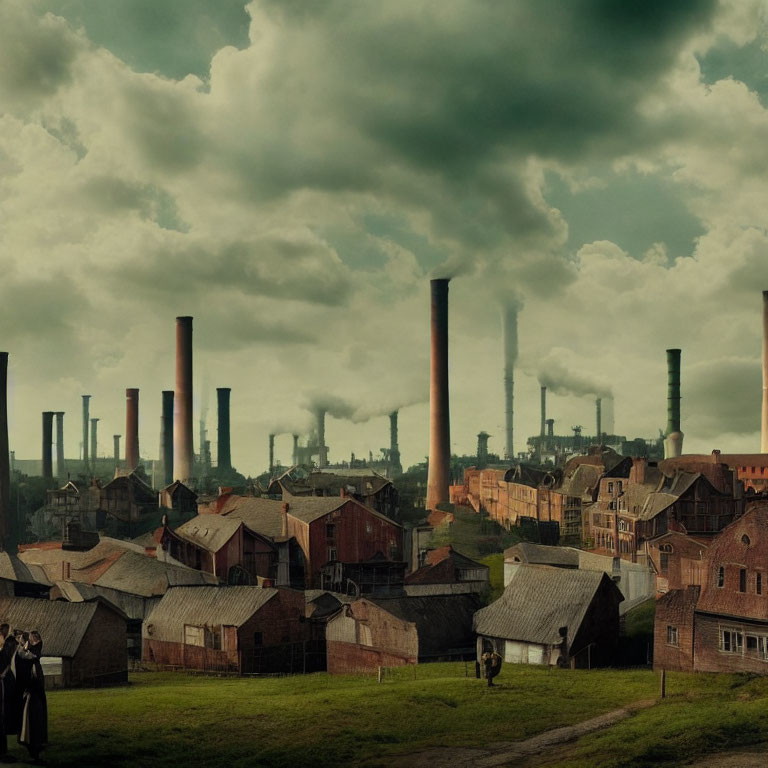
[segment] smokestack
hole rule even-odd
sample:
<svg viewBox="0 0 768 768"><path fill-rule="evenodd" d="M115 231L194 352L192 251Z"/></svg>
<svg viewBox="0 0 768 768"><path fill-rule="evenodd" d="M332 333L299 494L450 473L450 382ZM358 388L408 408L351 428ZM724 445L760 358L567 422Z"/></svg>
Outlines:
<svg viewBox="0 0 768 768"><path fill-rule="evenodd" d="M389 414L390 426L390 451L389 455L390 473L390 477L399 476L402 472L402 467L399 448L398 429L398 411L396 410Z"/></svg>
<svg viewBox="0 0 768 768"><path fill-rule="evenodd" d="M668 378L668 420L665 444L665 458L673 458L682 455L683 435L680 428L680 391L681 349L667 349Z"/></svg>
<svg viewBox="0 0 768 768"><path fill-rule="evenodd" d="M487 465L488 455L488 441L490 436L486 431L481 431L477 436L477 463L479 469L483 469Z"/></svg>
<svg viewBox="0 0 768 768"><path fill-rule="evenodd" d="M174 412L174 391L162 391L161 442L164 478L164 484L166 487L172 483L174 479L173 474L174 468L173 464L174 452L173 434Z"/></svg>
<svg viewBox="0 0 768 768"><path fill-rule="evenodd" d="M114 453L114 459L115 469L119 469L120 465L120 441L121 435L117 434L113 435Z"/></svg>
<svg viewBox="0 0 768 768"><path fill-rule="evenodd" d="M64 444L63 439L63 422L64 412L55 412L56 422L56 473L58 478L63 479L65 475Z"/></svg>
<svg viewBox="0 0 768 768"><path fill-rule="evenodd" d="M97 451L98 444L97 443L97 426L99 419L97 418L90 418L91 428L91 436L90 434L91 443L90 454L92 462L95 468L98 454Z"/></svg>
<svg viewBox="0 0 768 768"><path fill-rule="evenodd" d="M326 412L322 409L318 409L316 412L316 422L318 442L319 451L318 458L318 469L327 466L327 447L325 443L325 420Z"/></svg>
<svg viewBox="0 0 768 768"><path fill-rule="evenodd" d="M135 388L128 388L126 391L126 435L125 444L126 470L130 472L136 469L139 463L139 431L138 427L139 415L139 389Z"/></svg>
<svg viewBox="0 0 768 768"><path fill-rule="evenodd" d="M269 472L271 476L274 470L274 456L275 434L269 434Z"/></svg>
<svg viewBox="0 0 768 768"><path fill-rule="evenodd" d="M192 316L176 317L176 385L174 403L174 418L173 422L174 440L173 472L174 478L183 481L188 481L191 477L193 454L193 421L192 406L193 386L192 381L193 369L192 346ZM200 446L202 454L204 446Z"/></svg>
<svg viewBox="0 0 768 768"><path fill-rule="evenodd" d="M0 544L4 551L15 551L15 535L10 506L10 462L8 436L7 403L7 378L8 352L0 352Z"/></svg>
<svg viewBox="0 0 768 768"><path fill-rule="evenodd" d="M227 471L231 470L230 437L230 398L231 388L217 388L218 439L217 450L217 462L219 471L223 470Z"/></svg>
<svg viewBox="0 0 768 768"><path fill-rule="evenodd" d="M295 467L298 463L298 445L299 435L293 434L292 436L293 440L293 444L292 463Z"/></svg>
<svg viewBox="0 0 768 768"><path fill-rule="evenodd" d="M762 316L763 328L762 351L762 402L761 425L761 453L768 453L768 291L763 291L763 311Z"/></svg>
<svg viewBox="0 0 768 768"><path fill-rule="evenodd" d="M504 357L505 430L506 441L505 448L505 458L509 460L514 459L514 420L513 416L514 394L514 368L517 357L518 340L517 311L512 307L505 307L502 314L503 331Z"/></svg>
<svg viewBox="0 0 768 768"><path fill-rule="evenodd" d="M91 396L89 395L82 395L82 455L84 468L87 472L89 463L88 451L89 419L89 403Z"/></svg>
<svg viewBox="0 0 768 768"><path fill-rule="evenodd" d="M52 460L53 428L53 422L54 412L47 411L42 413L42 476L46 479L53 479Z"/></svg>
<svg viewBox="0 0 768 768"><path fill-rule="evenodd" d="M541 415L540 434L541 438L545 436L546 422L546 394L547 390L546 386L541 386Z"/></svg>
<svg viewBox="0 0 768 768"><path fill-rule="evenodd" d="M428 510L435 510L438 504L449 502L450 464L450 423L449 400L448 359L448 299L449 279L434 279L430 281L431 295L431 349L430 372L430 442L426 506Z"/></svg>
<svg viewBox="0 0 768 768"><path fill-rule="evenodd" d="M596 402L596 426L597 444L600 445L602 444L602 399L597 397Z"/></svg>
<svg viewBox="0 0 768 768"><path fill-rule="evenodd" d="M547 433L547 437L551 438L554 437L554 426L555 420L550 418L546 420Z"/></svg>

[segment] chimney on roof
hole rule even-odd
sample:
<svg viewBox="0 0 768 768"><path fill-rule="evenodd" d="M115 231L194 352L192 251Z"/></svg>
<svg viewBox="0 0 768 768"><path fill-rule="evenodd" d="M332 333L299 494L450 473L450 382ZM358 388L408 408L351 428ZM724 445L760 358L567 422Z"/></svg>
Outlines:
<svg viewBox="0 0 768 768"><path fill-rule="evenodd" d="M126 437L125 441L126 463L126 470L130 472L136 469L139 464L139 388L128 388L126 391Z"/></svg>
<svg viewBox="0 0 768 768"><path fill-rule="evenodd" d="M285 501L281 506L281 536L286 537L288 536L288 518L289 504Z"/></svg>
<svg viewBox="0 0 768 768"><path fill-rule="evenodd" d="M269 472L271 476L274 471L274 455L275 437L275 433L269 433Z"/></svg>
<svg viewBox="0 0 768 768"><path fill-rule="evenodd" d="M192 316L176 317L176 378L173 427L174 434L173 473L174 478L188 483L192 474L193 450L193 416L192 412L193 380ZM202 454L204 446L200 446Z"/></svg>
<svg viewBox="0 0 768 768"><path fill-rule="evenodd" d="M768 291L763 291L763 302L762 323L763 327L762 350L762 400L761 423L761 453L768 453Z"/></svg>
<svg viewBox="0 0 768 768"><path fill-rule="evenodd" d="M12 526L12 516L10 506L10 462L8 436L7 401L7 378L8 352L0 352L0 545L4 551L14 551L13 541L15 532Z"/></svg>
<svg viewBox="0 0 768 768"><path fill-rule="evenodd" d="M95 468L97 457L97 449L98 445L97 440L97 425L100 418L90 418L91 428L91 433L90 437L91 441L91 446L90 455Z"/></svg>
<svg viewBox="0 0 768 768"><path fill-rule="evenodd" d="M665 458L674 458L682 455L683 437L680 426L680 396L681 380L680 374L681 366L681 349L667 349L668 377L668 420L665 444Z"/></svg>
<svg viewBox="0 0 768 768"><path fill-rule="evenodd" d="M62 580L69 580L71 577L71 565L69 561L62 561Z"/></svg>
<svg viewBox="0 0 768 768"><path fill-rule="evenodd" d="M87 473L89 465L89 450L88 446L89 424L89 403L91 396L89 395L82 395L82 456L84 468Z"/></svg>
<svg viewBox="0 0 768 768"><path fill-rule="evenodd" d="M598 397L596 400L596 426L597 444L600 445L602 444L602 398Z"/></svg>
<svg viewBox="0 0 768 768"><path fill-rule="evenodd" d="M54 412L48 411L42 413L42 476L46 479L53 479L52 460L53 422Z"/></svg>
<svg viewBox="0 0 768 768"><path fill-rule="evenodd" d="M162 394L161 439L164 484L166 487L173 482L174 458L173 426L174 422L174 396L175 394L173 390L164 390Z"/></svg>
<svg viewBox="0 0 768 768"><path fill-rule="evenodd" d="M629 484L644 484L646 477L647 459L645 458L633 457L632 462L632 467L630 471Z"/></svg>
<svg viewBox="0 0 768 768"><path fill-rule="evenodd" d="M121 435L115 434L113 437L114 459L115 469L119 469L120 465L120 441Z"/></svg>
<svg viewBox="0 0 768 768"><path fill-rule="evenodd" d="M721 450L715 449L712 452L712 463L716 464L720 463Z"/></svg>
<svg viewBox="0 0 768 768"><path fill-rule="evenodd" d="M449 502L450 468L450 421L448 365L448 301L449 279L434 279L430 281L431 297L431 344L430 367L430 436L426 506L427 510L436 510L439 503Z"/></svg>
<svg viewBox="0 0 768 768"><path fill-rule="evenodd" d="M540 436L543 438L546 434L546 402L547 386L541 386L540 393L541 400L540 411Z"/></svg>
<svg viewBox="0 0 768 768"><path fill-rule="evenodd" d="M231 388L226 387L217 389L218 442L217 445L217 463L219 471L223 470L229 472L232 467L231 463L230 442L230 398Z"/></svg>
<svg viewBox="0 0 768 768"><path fill-rule="evenodd" d="M63 439L63 422L64 412L55 412L56 422L56 474L59 479L63 479L65 476L64 446Z"/></svg>
<svg viewBox="0 0 768 768"><path fill-rule="evenodd" d="M293 444L292 463L294 466L298 464L298 445L299 435L294 433L292 436L293 440Z"/></svg>

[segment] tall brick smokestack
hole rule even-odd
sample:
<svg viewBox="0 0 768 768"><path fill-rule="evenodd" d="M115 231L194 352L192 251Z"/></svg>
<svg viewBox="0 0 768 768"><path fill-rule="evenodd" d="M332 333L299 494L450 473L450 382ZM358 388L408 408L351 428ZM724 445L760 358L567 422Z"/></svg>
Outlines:
<svg viewBox="0 0 768 768"><path fill-rule="evenodd" d="M325 441L325 422L326 412L323 408L318 408L315 413L316 417L316 425L319 451L318 458L318 467L321 468L326 467L328 462L327 453L328 455L327 448Z"/></svg>
<svg viewBox="0 0 768 768"><path fill-rule="evenodd" d="M7 382L8 352L0 352L0 545L3 551L15 551L15 533L10 505L10 461L8 435L7 396Z"/></svg>
<svg viewBox="0 0 768 768"><path fill-rule="evenodd" d="M100 418L90 418L91 428L91 436L90 434L91 443L90 454L92 462L95 468L98 454L97 426Z"/></svg>
<svg viewBox="0 0 768 768"><path fill-rule="evenodd" d="M763 300L762 323L763 327L762 350L762 401L761 424L761 453L768 453L768 291L763 291Z"/></svg>
<svg viewBox="0 0 768 768"><path fill-rule="evenodd" d="M65 412L55 412L56 422L56 474L59 479L63 479L65 475L64 444L63 439L63 420Z"/></svg>
<svg viewBox="0 0 768 768"><path fill-rule="evenodd" d="M390 470L392 476L399 475L402 473L402 467L399 448L398 425L398 411L396 410L389 414L390 426L390 452L389 456Z"/></svg>
<svg viewBox="0 0 768 768"><path fill-rule="evenodd" d="M274 460L275 434L271 433L270 432L269 436L269 473L272 474L275 465Z"/></svg>
<svg viewBox="0 0 768 768"><path fill-rule="evenodd" d="M292 463L294 466L298 464L298 446L299 434L293 434L292 436L293 440L293 444Z"/></svg>
<svg viewBox="0 0 768 768"><path fill-rule="evenodd" d="M518 347L518 335L517 312L516 308L508 306L503 309L502 319L503 329L504 359L504 383L505 405L505 458L509 460L514 459L514 367L517 359Z"/></svg>
<svg viewBox="0 0 768 768"><path fill-rule="evenodd" d="M541 413L540 436L544 437L546 433L546 398L547 390L546 386L541 386L541 402L540 409Z"/></svg>
<svg viewBox="0 0 768 768"><path fill-rule="evenodd" d="M128 472L135 470L139 463L139 389L135 388L128 388L126 391L126 432L125 443L126 469Z"/></svg>
<svg viewBox="0 0 768 768"><path fill-rule="evenodd" d="M46 479L53 479L52 455L53 435L53 424L54 412L47 411L42 413L42 476Z"/></svg>
<svg viewBox="0 0 768 768"><path fill-rule="evenodd" d="M439 503L449 502L450 466L450 427L448 361L448 299L449 279L434 279L430 281L431 295L431 348L430 371L430 439L428 477L426 504L427 510L435 510Z"/></svg>
<svg viewBox="0 0 768 768"><path fill-rule="evenodd" d="M230 398L231 388L217 388L218 441L217 446L217 462L219 470L231 470L230 435Z"/></svg>
<svg viewBox="0 0 768 768"><path fill-rule="evenodd" d="M176 384L174 404L174 420L173 424L174 440L173 474L175 479L187 482L191 478L193 459L193 425L192 402L193 391L192 322L193 318L189 316L176 317ZM201 455L205 446L201 446Z"/></svg>
<svg viewBox="0 0 768 768"><path fill-rule="evenodd" d="M121 435L117 434L113 435L114 461L115 469L118 469L120 466L120 441Z"/></svg>
<svg viewBox="0 0 768 768"><path fill-rule="evenodd" d="M82 455L84 467L87 471L89 463L88 455L89 451L88 439L89 433L89 403L91 396L89 395L82 395Z"/></svg>
<svg viewBox="0 0 768 768"><path fill-rule="evenodd" d="M666 431L665 450L665 458L673 458L682 455L683 437L680 424L681 376L681 349L667 349L668 378L668 422Z"/></svg>
<svg viewBox="0 0 768 768"><path fill-rule="evenodd" d="M602 444L602 399L597 397L596 402L596 427L597 443L598 445Z"/></svg>
<svg viewBox="0 0 768 768"><path fill-rule="evenodd" d="M162 392L161 440L161 444L164 478L164 485L168 487L174 480L173 474L174 468L173 464L174 452L173 432L174 414L174 391L167 390Z"/></svg>

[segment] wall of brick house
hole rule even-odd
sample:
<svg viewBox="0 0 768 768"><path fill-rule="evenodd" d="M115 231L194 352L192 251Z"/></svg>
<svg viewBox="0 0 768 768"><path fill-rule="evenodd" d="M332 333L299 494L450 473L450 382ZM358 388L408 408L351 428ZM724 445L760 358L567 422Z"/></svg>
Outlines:
<svg viewBox="0 0 768 768"><path fill-rule="evenodd" d="M768 622L742 622L725 618L703 614L696 612L695 617L694 660L694 670L705 672L750 672L764 675L768 673L768 660L762 660L746 652L746 634L768 635ZM744 634L743 653L732 653L719 650L719 632L721 627L739 630Z"/></svg>
<svg viewBox="0 0 768 768"><path fill-rule="evenodd" d="M417 663L417 657L406 657L355 644L333 641L329 641L326 646L327 660L327 670L329 674L375 674L379 666L388 667L394 667Z"/></svg>
<svg viewBox="0 0 768 768"><path fill-rule="evenodd" d="M95 677L97 683L103 681L107 675L115 677L114 682L127 679L127 647L126 620L113 610L99 603L93 617L84 635L76 654L72 658L68 672L69 678L64 680L65 685L93 684Z"/></svg>
<svg viewBox="0 0 768 768"><path fill-rule="evenodd" d="M675 671L694 671L694 615L692 605L689 611L669 610L663 600L656 603L654 627L653 667L657 670L663 669ZM668 644L667 630L668 626L676 627L678 635L678 646Z"/></svg>

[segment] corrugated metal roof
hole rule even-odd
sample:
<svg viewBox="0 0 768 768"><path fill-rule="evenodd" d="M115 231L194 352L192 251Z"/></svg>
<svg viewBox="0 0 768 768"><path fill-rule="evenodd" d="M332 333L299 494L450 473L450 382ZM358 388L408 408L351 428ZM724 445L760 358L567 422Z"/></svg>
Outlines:
<svg viewBox="0 0 768 768"><path fill-rule="evenodd" d="M0 579L26 583L39 583L49 587L51 581L46 577L44 569L39 566L33 565L29 566L18 557L5 552L0 552Z"/></svg>
<svg viewBox="0 0 768 768"><path fill-rule="evenodd" d="M504 550L504 560L529 564L552 565L562 567L579 568L579 550L569 547L542 545L529 542L521 542Z"/></svg>
<svg viewBox="0 0 768 768"><path fill-rule="evenodd" d="M88 626L94 615L98 605L97 601L76 603L28 598L0 598L0 621L9 623L12 628L19 628L27 631L38 630L42 637L45 656L73 657L77 651Z"/></svg>
<svg viewBox="0 0 768 768"><path fill-rule="evenodd" d="M154 640L179 643L184 642L184 625L207 626L229 625L239 627L251 618L261 607L278 594L278 589L249 586L223 586L219 587L176 587L169 589L147 618L143 633Z"/></svg>
<svg viewBox="0 0 768 768"><path fill-rule="evenodd" d="M210 552L218 552L236 533L242 522L234 517L214 514L202 514L195 517L185 523L175 530L176 534Z"/></svg>
<svg viewBox="0 0 768 768"><path fill-rule="evenodd" d="M536 565L519 565L501 598L475 614L474 627L478 634L506 639L550 645L560 643L559 627L568 626L568 639L573 639L580 626L591 601L604 580L617 592L617 605L621 598L619 590L607 575L601 572L573 570Z"/></svg>
<svg viewBox="0 0 768 768"><path fill-rule="evenodd" d="M57 581L54 587L54 593L57 589L61 597L71 602L82 602L100 598L107 601L125 613L128 618L144 620L159 601L159 597L148 598L100 586L69 581Z"/></svg>

